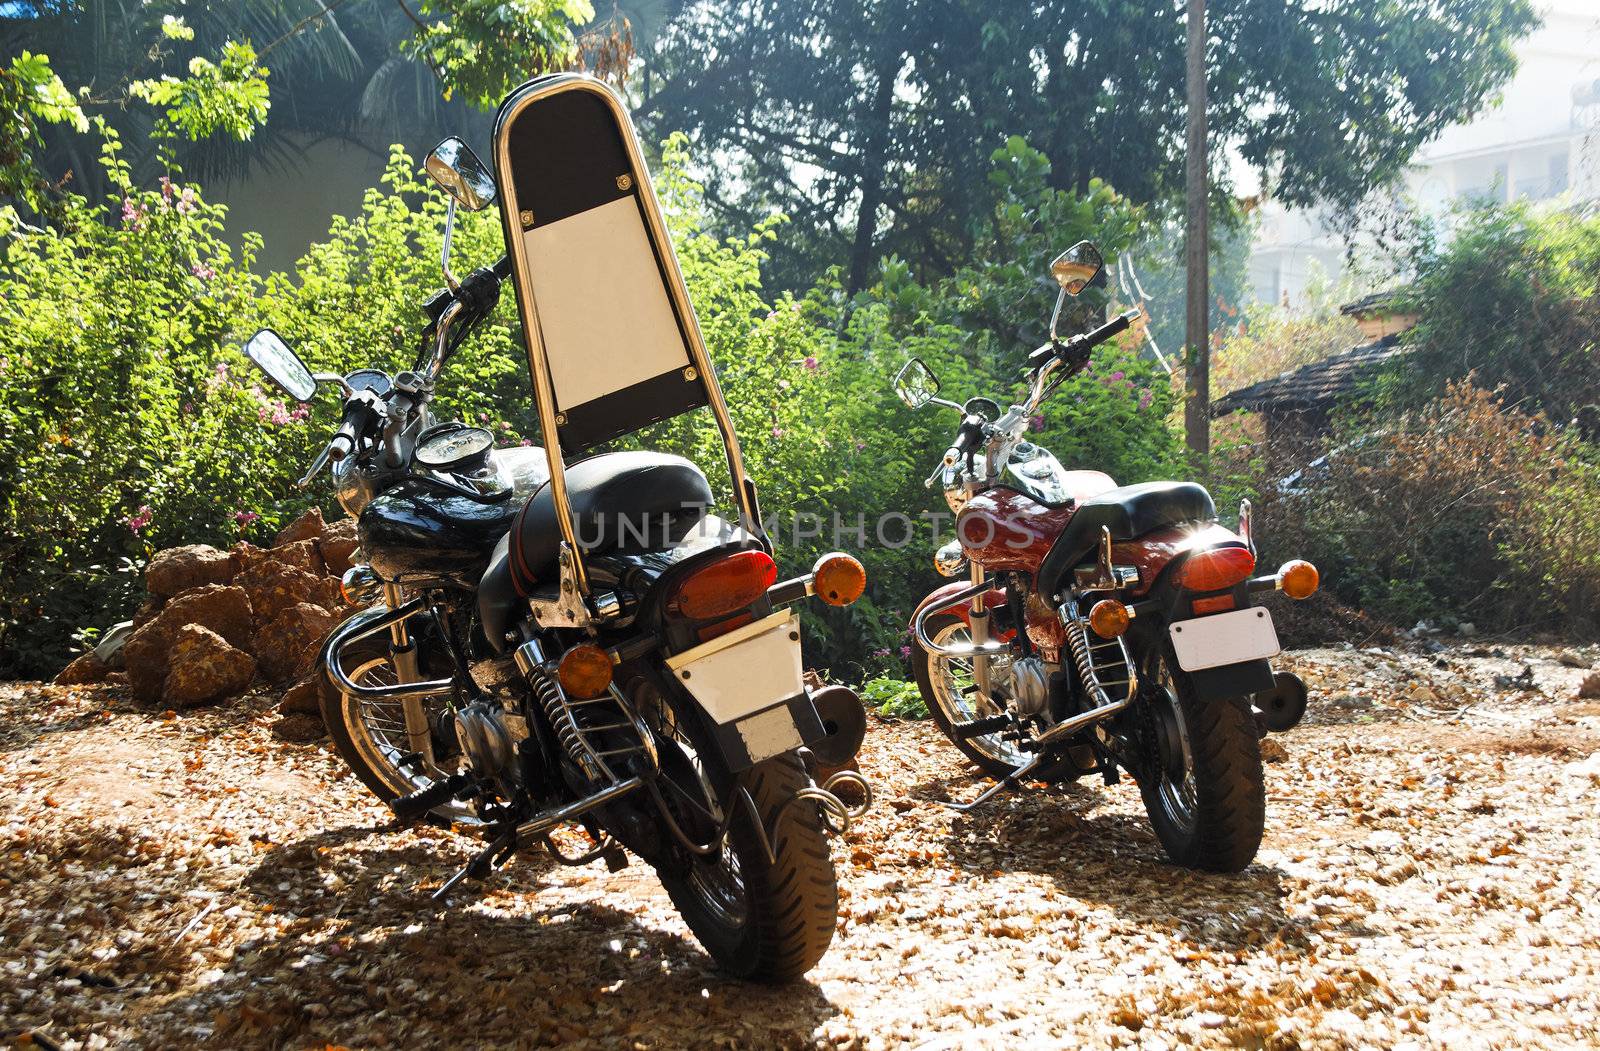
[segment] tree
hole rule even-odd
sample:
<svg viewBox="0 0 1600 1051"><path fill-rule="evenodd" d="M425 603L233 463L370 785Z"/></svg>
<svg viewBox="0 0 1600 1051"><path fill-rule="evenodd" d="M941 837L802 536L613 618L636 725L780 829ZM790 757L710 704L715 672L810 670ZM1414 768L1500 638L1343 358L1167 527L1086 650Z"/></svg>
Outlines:
<svg viewBox="0 0 1600 1051"><path fill-rule="evenodd" d="M806 235L798 254L775 257L784 279L799 284L823 261L848 261L851 287L859 287L877 258L896 253L917 267L949 272L973 242L975 220L988 205L985 158L1011 134L1021 134L1051 160L1054 186L1081 189L1098 176L1137 202L1171 202L1182 186L1184 23L1181 4L1126 0L1081 5L959 0L694 0L681 10L647 50L636 113L656 130L686 129L705 158L708 201L740 224L774 208L791 214ZM1536 24L1529 0L1214 0L1208 18L1214 201L1230 189L1221 159L1230 145L1268 174L1274 196L1291 206L1321 200L1348 204L1398 174L1419 144L1479 109L1515 68L1511 44Z"/></svg>
<svg viewBox="0 0 1600 1051"><path fill-rule="evenodd" d="M172 94L169 79L190 73L191 54L217 55L214 70L225 83L231 54L233 69L241 67L239 47L249 45L272 70L272 116L249 137L199 135L185 128L187 141L166 145L187 172L205 181L237 177L256 169L293 170L308 143L332 136L385 155L391 141L420 145L447 132L486 123L484 116L514 85L540 72L570 67L581 54L575 28L594 14L588 0L423 0L414 10L410 0L247 0L239 3L192 5L166 0L18 0L0 6L0 58L46 53L65 84L85 86L76 101L87 113L102 116L119 132L136 174L151 175L160 167L151 134L157 115L145 107L128 105L134 95ZM69 174L94 197L109 189L98 164L96 139L66 125L42 129L30 158L51 182Z"/></svg>

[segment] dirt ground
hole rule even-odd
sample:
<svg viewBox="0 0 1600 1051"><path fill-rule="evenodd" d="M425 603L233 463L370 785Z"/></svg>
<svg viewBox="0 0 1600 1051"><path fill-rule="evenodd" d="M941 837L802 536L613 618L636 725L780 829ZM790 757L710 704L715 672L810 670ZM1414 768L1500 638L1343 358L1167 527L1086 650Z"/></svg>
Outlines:
<svg viewBox="0 0 1600 1051"><path fill-rule="evenodd" d="M493 876L479 897L441 910L427 896L473 850L473 840L436 830L384 832L387 817L324 745L287 745L270 735L270 696L179 716L138 710L112 689L0 685L0 1035L46 1047L903 1047L1560 1047L1600 1043L1600 703L1576 699L1595 650L1453 648L1443 653L1306 650L1289 661L1312 681L1314 712L1268 767L1268 838L1255 864L1239 876L1194 875L1165 864L1131 785L1087 784L1008 797L963 818L939 801L969 798L983 786L928 723L873 722L860 765L878 788L878 806L836 848L843 908L834 947L805 981L776 991L720 980L644 867L566 869L529 854Z"/></svg>

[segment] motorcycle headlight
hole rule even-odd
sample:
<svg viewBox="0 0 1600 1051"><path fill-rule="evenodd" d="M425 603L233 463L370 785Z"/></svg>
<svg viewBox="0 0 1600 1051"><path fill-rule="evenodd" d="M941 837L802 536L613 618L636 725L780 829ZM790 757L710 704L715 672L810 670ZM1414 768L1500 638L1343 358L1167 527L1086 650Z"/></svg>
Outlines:
<svg viewBox="0 0 1600 1051"><path fill-rule="evenodd" d="M934 555L935 570L945 577L955 577L960 575L967 569L967 561L959 541L953 540L941 546Z"/></svg>

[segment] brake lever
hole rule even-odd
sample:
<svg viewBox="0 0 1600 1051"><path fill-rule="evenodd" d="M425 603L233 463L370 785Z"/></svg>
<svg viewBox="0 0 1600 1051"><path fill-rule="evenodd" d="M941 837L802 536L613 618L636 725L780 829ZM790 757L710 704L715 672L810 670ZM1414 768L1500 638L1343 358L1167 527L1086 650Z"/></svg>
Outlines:
<svg viewBox="0 0 1600 1051"><path fill-rule="evenodd" d="M297 488L306 488L327 463L331 453L332 441L323 446L323 448L307 472L296 482Z"/></svg>

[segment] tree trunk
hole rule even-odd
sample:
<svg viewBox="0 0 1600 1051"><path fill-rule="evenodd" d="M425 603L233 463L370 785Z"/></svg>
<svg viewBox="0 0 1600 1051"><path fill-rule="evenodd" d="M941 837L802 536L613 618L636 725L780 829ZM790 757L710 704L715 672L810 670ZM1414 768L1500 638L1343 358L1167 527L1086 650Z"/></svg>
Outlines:
<svg viewBox="0 0 1600 1051"><path fill-rule="evenodd" d="M903 60L899 37L886 13L879 37L879 60L876 66L874 92L867 122L867 134L864 147L859 157L861 201L852 248L846 294L853 295L868 285L875 260L875 246L877 214L883 203L891 129L892 108L895 83Z"/></svg>
<svg viewBox="0 0 1600 1051"><path fill-rule="evenodd" d="M1199 461L1208 457L1210 444L1209 333L1207 147L1205 57L1205 0L1187 0L1187 63L1186 250L1187 284L1186 307L1186 383L1185 428L1188 447Z"/></svg>

